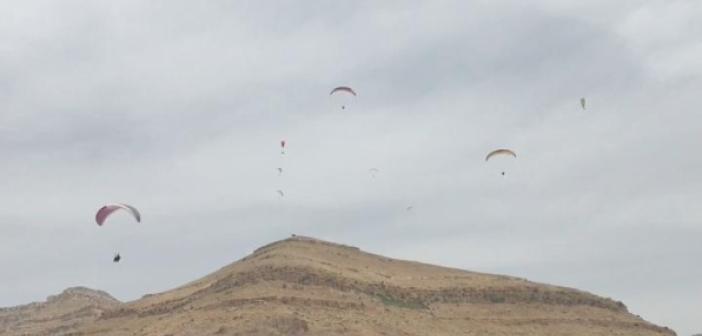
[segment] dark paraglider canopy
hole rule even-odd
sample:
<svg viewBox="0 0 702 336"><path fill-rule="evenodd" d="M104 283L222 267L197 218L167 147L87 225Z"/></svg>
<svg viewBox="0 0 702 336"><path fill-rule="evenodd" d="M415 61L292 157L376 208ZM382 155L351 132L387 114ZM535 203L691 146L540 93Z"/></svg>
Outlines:
<svg viewBox="0 0 702 336"><path fill-rule="evenodd" d="M330 92L330 96L332 96L338 93L346 93L352 95L353 97L357 97L357 93L350 87L344 86L340 86L335 88ZM346 105L342 103L341 107L342 109L346 109Z"/></svg>
<svg viewBox="0 0 702 336"><path fill-rule="evenodd" d="M120 262L121 258L120 254L118 252L113 258L113 262L116 263Z"/></svg>
<svg viewBox="0 0 702 336"><path fill-rule="evenodd" d="M341 86L334 88L330 93L330 95L332 95L338 92L347 92L353 95L353 96L357 96L356 92L351 88L346 86Z"/></svg>

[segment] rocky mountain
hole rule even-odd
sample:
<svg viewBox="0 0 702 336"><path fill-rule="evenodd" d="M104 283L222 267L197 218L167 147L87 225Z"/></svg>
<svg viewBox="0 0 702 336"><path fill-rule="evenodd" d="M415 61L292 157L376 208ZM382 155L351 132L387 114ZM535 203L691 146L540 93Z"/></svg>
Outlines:
<svg viewBox="0 0 702 336"><path fill-rule="evenodd" d="M298 236L260 247L250 255L207 276L178 288L121 304L105 293L81 288L69 290L44 302L0 310L0 335L156 335L165 336L188 335L311 335L435 335L676 335L670 329L654 325L628 312L623 303L578 290L530 282L520 278L472 272L389 258L364 252L357 248Z"/></svg>
<svg viewBox="0 0 702 336"><path fill-rule="evenodd" d="M48 297L45 302L35 303L9 308L0 308L0 335L53 335L64 334L69 331L73 330L77 327L96 320L105 312L118 308L122 303L104 292L81 287L65 289L61 294Z"/></svg>

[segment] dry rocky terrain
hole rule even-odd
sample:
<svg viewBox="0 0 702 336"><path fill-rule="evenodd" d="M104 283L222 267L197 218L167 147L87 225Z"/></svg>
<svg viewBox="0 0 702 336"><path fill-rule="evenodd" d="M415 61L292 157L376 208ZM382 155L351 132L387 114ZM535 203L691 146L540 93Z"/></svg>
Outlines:
<svg viewBox="0 0 702 336"><path fill-rule="evenodd" d="M0 310L0 335L155 335L165 336L188 335L308 335L312 336L333 335L430 335L434 336L451 335L629 335L633 336L676 335L670 329L654 325L628 312L623 303L578 290L530 282L519 278L471 272L388 258L363 252L356 248L298 236L260 247L252 254L205 277L170 291L146 296L136 301L121 303L105 293L84 288L71 288L42 302Z"/></svg>

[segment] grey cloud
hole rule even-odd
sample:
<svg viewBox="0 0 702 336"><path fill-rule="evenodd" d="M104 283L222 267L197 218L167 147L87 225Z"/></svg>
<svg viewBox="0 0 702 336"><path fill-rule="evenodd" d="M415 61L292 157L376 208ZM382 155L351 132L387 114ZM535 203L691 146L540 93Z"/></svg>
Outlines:
<svg viewBox="0 0 702 336"><path fill-rule="evenodd" d="M0 102L1 202L6 206L0 210L0 268L7 272L0 290L0 306L41 299L73 284L100 287L125 300L180 285L243 256L256 247L295 232L355 245L381 254L577 287L624 301L634 313L688 335L696 329L695 307L700 275L695 266L702 214L695 203L700 197L702 159L694 155L699 145L699 89L697 35L691 33L693 2L610 2L568 3L543 0L539 3L442 1L427 3L335 3L185 2L25 2L20 5L0 5ZM112 200L138 205L144 216L143 225L136 226L121 217L106 232L92 223L95 209ZM487 150L504 146L516 149L520 156L505 178L482 160ZM336 85L352 85L360 94L347 111L337 109L327 94ZM649 13L663 11L670 30L658 33ZM120 246L126 261L117 268L109 262L114 247ZM288 154L282 159L277 144L282 137L288 140ZM588 110L582 111L577 102L582 95L588 98ZM375 180L367 174L372 166L381 169ZM278 178L276 168L283 166L286 172ZM285 189L284 199L274 192Z"/></svg>

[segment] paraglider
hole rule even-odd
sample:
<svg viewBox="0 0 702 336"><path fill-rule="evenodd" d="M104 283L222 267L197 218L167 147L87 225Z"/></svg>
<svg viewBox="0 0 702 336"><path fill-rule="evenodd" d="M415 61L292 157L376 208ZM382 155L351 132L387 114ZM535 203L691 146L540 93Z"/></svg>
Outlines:
<svg viewBox="0 0 702 336"><path fill-rule="evenodd" d="M280 197L284 197L284 192L281 190L277 190L277 194L278 193Z"/></svg>
<svg viewBox="0 0 702 336"><path fill-rule="evenodd" d="M279 176L282 175L283 171L283 168L279 167L278 169L277 167L278 174Z"/></svg>
<svg viewBox="0 0 702 336"><path fill-rule="evenodd" d="M98 210L95 216L95 219L98 226L102 227L109 216L115 212L120 210L128 212L137 222L141 222L141 215L135 207L125 204L117 203L109 204L102 207ZM121 259L121 256L118 251L113 258L113 263L119 263Z"/></svg>
<svg viewBox="0 0 702 336"><path fill-rule="evenodd" d="M338 93L346 93L351 95L355 98L357 96L356 92L351 88L346 86L340 86L335 88L330 92L330 96L334 95ZM346 105L342 103L341 109L345 109Z"/></svg>
<svg viewBox="0 0 702 336"><path fill-rule="evenodd" d="M412 211L414 207L415 206L408 206L406 209L406 211Z"/></svg>
<svg viewBox="0 0 702 336"><path fill-rule="evenodd" d="M285 153L286 140L281 140L280 143L281 150L281 154L284 155Z"/></svg>
<svg viewBox="0 0 702 336"><path fill-rule="evenodd" d="M96 214L95 219L98 225L98 226L102 226L107 218L116 211L121 210L126 211L134 217L137 222L140 222L141 216L138 210L132 206L126 204L116 203L112 204L106 205L99 209Z"/></svg>
<svg viewBox="0 0 702 336"><path fill-rule="evenodd" d="M586 108L586 100L583 96L581 99L580 97L580 104L583 110L587 109Z"/></svg>
<svg viewBox="0 0 702 336"><path fill-rule="evenodd" d="M485 161L487 162L492 158L496 156L512 156L510 157L516 158L517 156L515 152L509 149L498 149L491 152L486 156ZM503 170L501 173L502 176L505 176L506 172Z"/></svg>
<svg viewBox="0 0 702 336"><path fill-rule="evenodd" d="M370 170L369 168L369 172L374 179L379 172L379 169L375 168L371 168Z"/></svg>

